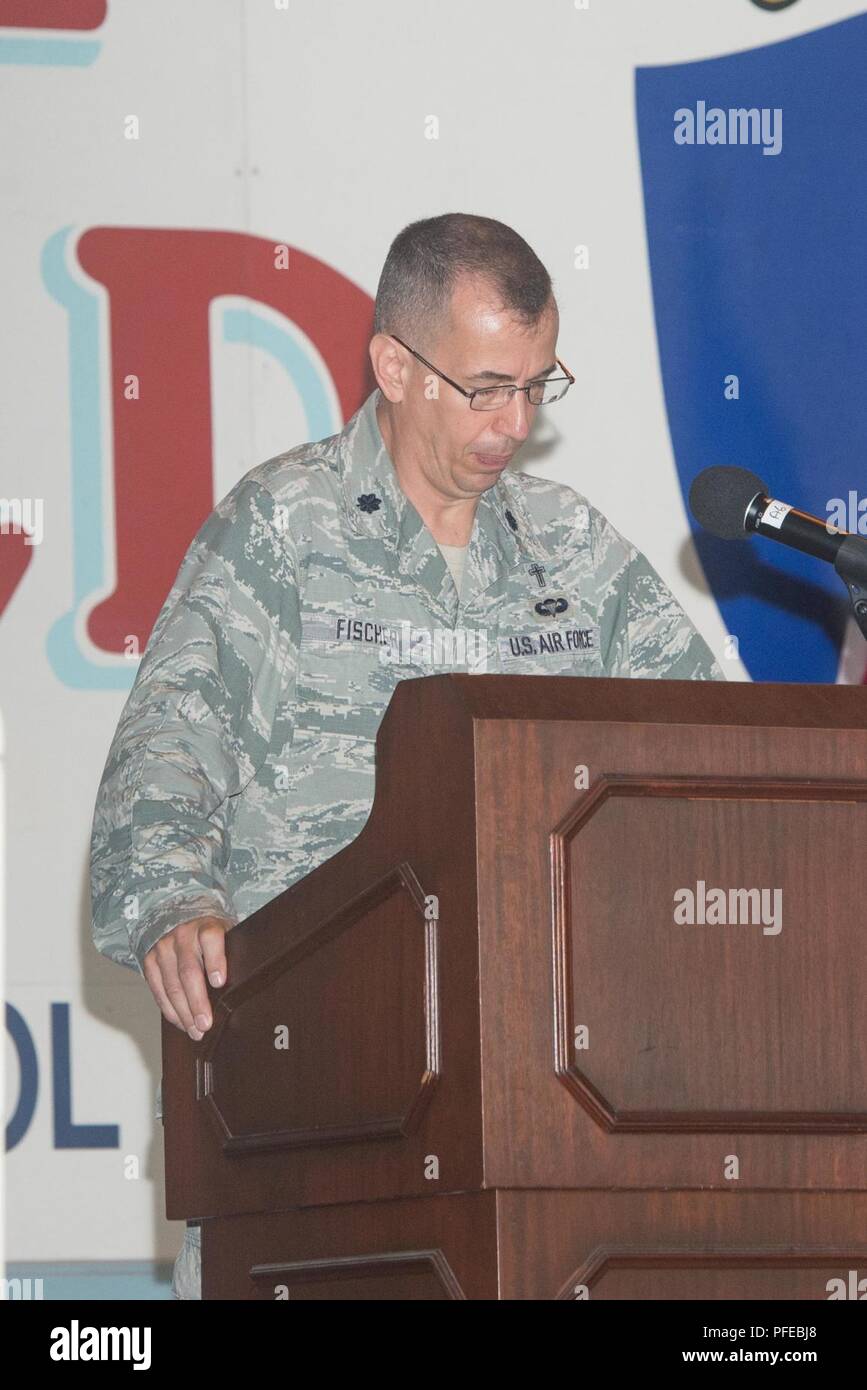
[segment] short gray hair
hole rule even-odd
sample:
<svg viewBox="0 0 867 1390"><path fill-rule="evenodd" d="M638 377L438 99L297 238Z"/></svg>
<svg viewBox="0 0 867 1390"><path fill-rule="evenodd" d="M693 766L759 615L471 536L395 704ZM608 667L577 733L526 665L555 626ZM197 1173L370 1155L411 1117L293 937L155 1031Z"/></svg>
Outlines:
<svg viewBox="0 0 867 1390"><path fill-rule="evenodd" d="M375 301L374 333L396 333L414 347L433 342L446 319L457 279L468 274L488 284L507 310L526 327L536 326L553 298L552 278L528 243L512 228L492 218L460 213L451 213L410 223L393 240L381 273Z"/></svg>

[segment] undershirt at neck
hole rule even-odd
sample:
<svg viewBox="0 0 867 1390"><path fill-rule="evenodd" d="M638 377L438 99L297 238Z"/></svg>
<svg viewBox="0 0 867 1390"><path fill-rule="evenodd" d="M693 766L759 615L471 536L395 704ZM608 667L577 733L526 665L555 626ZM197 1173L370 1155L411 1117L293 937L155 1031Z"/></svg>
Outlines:
<svg viewBox="0 0 867 1390"><path fill-rule="evenodd" d="M468 548L468 544L463 546L451 546L438 543L439 547L449 568L459 595L461 591L466 555Z"/></svg>

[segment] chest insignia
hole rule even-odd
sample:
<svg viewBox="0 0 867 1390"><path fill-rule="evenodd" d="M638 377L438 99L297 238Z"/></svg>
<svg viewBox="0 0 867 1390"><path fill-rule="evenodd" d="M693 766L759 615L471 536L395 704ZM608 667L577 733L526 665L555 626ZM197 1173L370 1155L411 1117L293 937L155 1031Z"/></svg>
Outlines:
<svg viewBox="0 0 867 1390"><path fill-rule="evenodd" d="M552 596L534 604L534 611L542 617L548 618L552 618L565 612L569 608L568 600L562 596Z"/></svg>

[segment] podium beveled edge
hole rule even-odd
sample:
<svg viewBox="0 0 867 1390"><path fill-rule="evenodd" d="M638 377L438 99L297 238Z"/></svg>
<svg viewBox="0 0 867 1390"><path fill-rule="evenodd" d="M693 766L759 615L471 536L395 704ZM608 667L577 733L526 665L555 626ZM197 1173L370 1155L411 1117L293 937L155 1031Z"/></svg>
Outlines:
<svg viewBox="0 0 867 1390"><path fill-rule="evenodd" d="M867 730L867 687L829 684L732 682L594 677L445 673L401 682L392 698L392 706L414 698L409 688L422 684L457 697L469 716L475 720L531 719L545 721L666 723Z"/></svg>

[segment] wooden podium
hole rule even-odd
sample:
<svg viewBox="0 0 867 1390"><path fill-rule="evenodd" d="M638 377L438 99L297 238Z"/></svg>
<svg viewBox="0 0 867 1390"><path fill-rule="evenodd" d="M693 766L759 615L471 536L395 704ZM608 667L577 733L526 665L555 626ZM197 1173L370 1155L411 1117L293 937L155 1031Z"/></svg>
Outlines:
<svg viewBox="0 0 867 1390"><path fill-rule="evenodd" d="M229 985L211 994L215 1025L198 1045L163 1021L167 1216L202 1219L204 1299L826 1299L841 1286L867 1294L867 691L854 687L447 675L400 682L378 733L376 802L359 837L240 925L227 938Z"/></svg>

